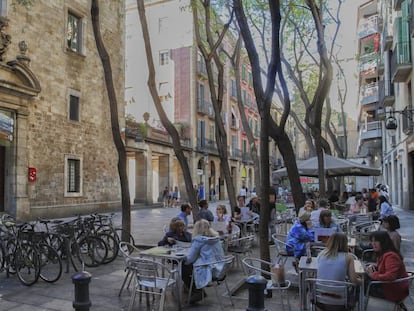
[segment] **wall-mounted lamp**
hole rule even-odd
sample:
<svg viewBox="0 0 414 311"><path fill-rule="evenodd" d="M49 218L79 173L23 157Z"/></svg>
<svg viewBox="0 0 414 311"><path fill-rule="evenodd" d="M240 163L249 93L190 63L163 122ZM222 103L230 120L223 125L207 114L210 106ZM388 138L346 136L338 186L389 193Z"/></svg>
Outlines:
<svg viewBox="0 0 414 311"><path fill-rule="evenodd" d="M398 123L395 114L401 114L406 120L413 121L413 115L414 109L413 109L406 107L402 110L394 110L387 112L388 116L386 116L385 121L385 128L388 130L395 131L398 127Z"/></svg>
<svg viewBox="0 0 414 311"><path fill-rule="evenodd" d="M397 125L397 121L395 117L394 116L390 116L386 118L385 122L385 126L387 130L396 130L398 126Z"/></svg>

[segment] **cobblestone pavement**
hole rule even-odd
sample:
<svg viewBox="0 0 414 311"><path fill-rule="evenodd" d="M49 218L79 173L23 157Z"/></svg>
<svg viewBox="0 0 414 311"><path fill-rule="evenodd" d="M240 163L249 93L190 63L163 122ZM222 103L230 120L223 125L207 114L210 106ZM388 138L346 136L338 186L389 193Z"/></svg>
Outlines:
<svg viewBox="0 0 414 311"><path fill-rule="evenodd" d="M51 284L41 281L30 287L22 286L15 275L7 279L5 273L0 273L0 311L4 310L23 311L57 310L62 311L73 310L74 287L70 276L74 273L72 269L69 273L63 273L62 277L58 282ZM119 258L112 263L95 268L86 269L92 274L90 286L90 299L92 303L90 310L127 310L130 292L126 291L118 298L118 292L125 275L123 259ZM163 226L168 224L169 220L178 214L179 208L140 208L132 211L132 231L137 244L155 245L163 235L162 230ZM414 213L396 208L401 220L401 227L400 232L403 238L402 247L408 270L414 271ZM219 310L219 306L213 288L206 288L208 295L204 301L193 306L185 306L183 310L198 310L202 311ZM225 305L223 310L245 310L248 306L248 291L243 288L236 292L234 300L235 306L231 306L229 298L223 297L222 301ZM241 267L234 266L228 278L231 287L245 279ZM280 298L273 294L273 298L265 299L265 307L267 311L281 310ZM289 292L291 310L300 310L297 287L293 287ZM166 311L176 311L178 307L173 296L167 296ZM287 268L287 278L297 285L297 276L292 268ZM144 298L141 304L136 303L134 310L151 310L146 307ZM409 300L408 310L414 310L414 304ZM116 216L116 223L122 222L119 212ZM257 245L253 250L253 256L258 256ZM210 209L215 210L216 203L211 204Z"/></svg>

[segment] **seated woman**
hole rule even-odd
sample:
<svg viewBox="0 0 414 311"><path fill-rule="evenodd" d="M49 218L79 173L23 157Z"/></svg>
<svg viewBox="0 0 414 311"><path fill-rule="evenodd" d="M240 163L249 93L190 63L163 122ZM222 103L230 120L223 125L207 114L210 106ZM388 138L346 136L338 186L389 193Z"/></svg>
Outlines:
<svg viewBox="0 0 414 311"><path fill-rule="evenodd" d="M320 279L338 281L349 281L356 285L361 284L361 279L355 274L354 260L353 256L348 251L348 240L346 235L342 233L333 233L328 240L326 248L318 255L318 263L317 278ZM334 311L339 310L344 310L344 306L324 305L322 309ZM354 301L356 297L352 297Z"/></svg>
<svg viewBox="0 0 414 311"><path fill-rule="evenodd" d="M354 214L365 213L367 212L368 208L361 193L357 193L355 197L355 203L351 204L349 211L350 214Z"/></svg>
<svg viewBox="0 0 414 311"><path fill-rule="evenodd" d="M305 202L304 206L300 208L299 213L300 214L307 212L311 213L313 211L317 209L316 206L315 201L311 199L307 199Z"/></svg>
<svg viewBox="0 0 414 311"><path fill-rule="evenodd" d="M286 243L290 246L286 246L286 250L289 255L294 255L297 260L293 263L296 270L297 269L299 260L301 256L307 255L307 250L310 250L310 246L309 242L314 242L314 237L313 232L309 230L312 226L312 223L310 219L310 212L305 212L300 214L298 220L294 223L289 232L286 239Z"/></svg>
<svg viewBox="0 0 414 311"><path fill-rule="evenodd" d="M342 232L342 231L341 227L336 224L333 220L332 218L332 214L331 210L322 210L320 213L319 220L319 224L315 225L315 228L334 228L336 232Z"/></svg>
<svg viewBox="0 0 414 311"><path fill-rule="evenodd" d="M407 277L407 274L403 259L399 251L395 248L394 244L389 235L386 231L376 231L371 234L370 238L373 249L377 256L377 263L367 266L367 275L371 280L386 281L393 281L397 279ZM377 284L370 287L370 291L368 295L384 299L395 302L399 302L406 298L409 294L409 281L404 282Z"/></svg>
<svg viewBox="0 0 414 311"><path fill-rule="evenodd" d="M191 235L189 232L185 231L185 223L182 219L178 217L174 217L171 221L169 227L169 231L165 233L165 234L162 240L158 242L158 246L166 246L164 245L170 246L175 245L176 241L187 242L191 242Z"/></svg>
<svg viewBox="0 0 414 311"><path fill-rule="evenodd" d="M395 215L395 213L391 205L388 201L386 197L384 195L380 195L379 198L380 214L380 218L381 220L386 217L388 216Z"/></svg>
<svg viewBox="0 0 414 311"><path fill-rule="evenodd" d="M214 217L214 222L225 222L227 223L231 221L231 217L228 215L227 214L227 210L225 205L219 204L216 208L216 214Z"/></svg>
<svg viewBox="0 0 414 311"><path fill-rule="evenodd" d="M192 264L196 265L205 264L210 262L223 260L225 257L223 247L217 232L210 228L210 224L207 220L201 219L195 223L193 231L193 238L190 249L183 266L183 280L188 287L190 287L191 277L193 268ZM226 263L217 263L219 264L199 266L194 269L194 286L193 293L190 300L190 303L194 303L202 299L202 288L207 286L212 281L213 277L220 277Z"/></svg>
<svg viewBox="0 0 414 311"><path fill-rule="evenodd" d="M238 207L237 205L234 209L234 219L237 220L248 220L248 219L253 217L253 212L246 206L244 197L242 196L238 196L237 201L238 199Z"/></svg>
<svg viewBox="0 0 414 311"><path fill-rule="evenodd" d="M383 219L383 226L387 231L390 236L392 241L393 241L395 248L399 251L400 251L401 239L401 237L397 230L398 229L400 228L400 224L399 219L396 215L390 215L392 216L388 216Z"/></svg>

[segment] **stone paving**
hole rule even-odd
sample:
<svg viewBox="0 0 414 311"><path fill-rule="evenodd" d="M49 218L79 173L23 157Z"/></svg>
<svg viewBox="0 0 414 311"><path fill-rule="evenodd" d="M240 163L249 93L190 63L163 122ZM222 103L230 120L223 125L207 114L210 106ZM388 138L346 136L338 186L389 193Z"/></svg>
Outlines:
<svg viewBox="0 0 414 311"><path fill-rule="evenodd" d="M25 311L55 310L60 311L73 310L74 288L70 277L74 273L72 269L69 273L63 273L62 277L58 282L51 284L41 281L30 287L22 286L16 275L6 279L5 273L0 273L0 310ZM95 268L90 268L86 270L92 274L92 279L90 285L90 299L92 303L90 310L127 310L129 299L129 292L125 290L122 296L118 298L118 292L123 280L125 273L123 269L124 265L122 258L118 258L112 263ZM137 244L154 245L163 236L162 227L168 223L170 219L178 214L179 208L140 208L132 211L133 234ZM401 227L399 231L403 238L402 247L408 271L414 271L414 213L396 208L401 220ZM219 310L219 306L213 288L206 288L208 295L204 301L193 306L185 306L183 310L198 310L202 311ZM240 289L236 294L234 307L232 307L228 298L223 297L222 301L225 305L223 310L245 310L248 306L248 293L247 289ZM240 267L235 266L228 278L231 287L245 277ZM265 300L265 307L267 311L282 310L278 296L274 296ZM298 295L298 290L295 286L289 292L291 310L300 310ZM176 311L178 307L173 296L168 294L165 311ZM287 278L297 284L297 276L290 268L287 272ZM151 310L146 307L144 298L141 304L136 303L134 310ZM408 299L408 310L414 310L414 303ZM122 217L117 213L115 222L120 223ZM258 256L258 250L256 246L253 250L253 256ZM210 209L214 212L216 203L212 203Z"/></svg>

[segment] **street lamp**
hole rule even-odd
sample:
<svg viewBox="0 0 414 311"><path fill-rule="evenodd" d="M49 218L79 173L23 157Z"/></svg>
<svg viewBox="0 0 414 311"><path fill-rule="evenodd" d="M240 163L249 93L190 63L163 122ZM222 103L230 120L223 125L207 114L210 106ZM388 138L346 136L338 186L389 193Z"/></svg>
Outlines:
<svg viewBox="0 0 414 311"><path fill-rule="evenodd" d="M389 113L388 117L385 118L385 128L388 130L393 131L395 132L398 127L397 120L395 116L395 114L400 114L411 122L413 121L413 115L414 109L413 109L406 107L402 110L394 110L387 112Z"/></svg>

